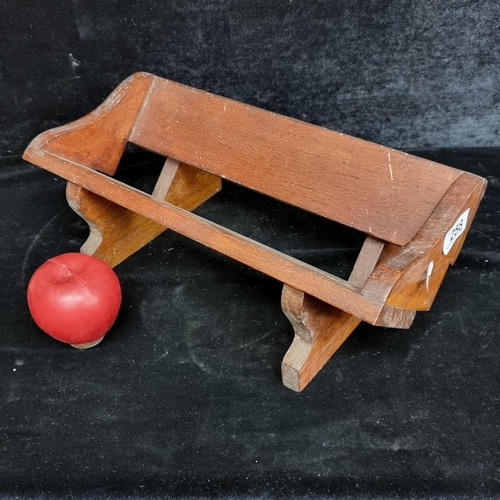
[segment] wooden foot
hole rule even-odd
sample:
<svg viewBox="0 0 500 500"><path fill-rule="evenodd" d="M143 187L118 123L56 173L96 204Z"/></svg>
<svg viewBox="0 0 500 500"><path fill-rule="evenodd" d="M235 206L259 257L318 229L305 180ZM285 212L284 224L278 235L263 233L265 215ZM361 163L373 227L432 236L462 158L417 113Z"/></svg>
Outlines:
<svg viewBox="0 0 500 500"><path fill-rule="evenodd" d="M283 311L292 324L295 334L294 339L282 362L282 379L285 386L299 393L308 384L361 321L362 320L292 287L284 284L281 302Z"/></svg>
<svg viewBox="0 0 500 500"><path fill-rule="evenodd" d="M114 267L141 248L167 229L166 227L114 203L72 183L68 182L66 194L69 205L77 213L88 223L90 230L90 236L81 248L81 252L93 256ZM216 193L221 190L221 179L209 173L188 165L167 159L152 195L187 210L192 211Z"/></svg>

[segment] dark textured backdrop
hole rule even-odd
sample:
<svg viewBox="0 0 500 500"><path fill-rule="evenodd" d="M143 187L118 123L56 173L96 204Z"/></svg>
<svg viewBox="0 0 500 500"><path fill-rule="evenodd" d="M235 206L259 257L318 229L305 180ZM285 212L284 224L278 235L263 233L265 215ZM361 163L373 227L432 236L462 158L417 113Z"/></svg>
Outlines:
<svg viewBox="0 0 500 500"><path fill-rule="evenodd" d="M26 307L25 288L34 269L52 255L79 249L89 230L65 203L63 181L16 158L35 134L93 110L118 83L132 72L143 70L398 148L499 146L499 0L465 1L176 0L108 1L0 0L0 157L0 178L0 499L48 499L215 498L392 498L492 499L500 497L500 315L499 226L500 208L499 149L423 150L418 154L486 176L490 185L460 258L448 274L431 312L419 314L410 330L404 332L361 325L300 396L281 386L278 366L291 341L292 328L279 309L280 284L169 231L116 268L125 294L118 321L100 346L82 353L50 339L35 326ZM352 236L231 185L226 185L220 194L200 209L201 214L314 264L337 265L342 276L356 256ZM127 172L145 171L143 161Z"/></svg>
<svg viewBox="0 0 500 500"><path fill-rule="evenodd" d="M0 22L1 51L0 56L0 155L20 154L29 139L46 128L67 122L93 109L124 78L137 70L146 70L171 79L397 148L488 146L499 145L500 97L498 79L500 68L499 36L500 3L496 0L469 1L355 0L348 2L329 0L223 0L217 1L195 0L76 0L68 1L2 0Z"/></svg>
<svg viewBox="0 0 500 500"><path fill-rule="evenodd" d="M435 160L465 168L490 179L490 186L458 261L449 271L431 311L418 314L411 329L405 331L360 325L301 395L282 387L278 367L292 339L292 328L280 309L281 284L169 230L116 268L123 290L123 305L116 323L99 347L79 352L44 335L30 318L25 299L26 284L36 267L53 255L77 250L89 232L84 223L65 203L63 181L18 159L0 160L0 228L3 246L0 262L0 498L8 500L104 500L177 498L249 500L294 499L412 499L472 500L500 498L500 335L500 274L498 245L500 208L499 149L420 152ZM360 235L225 182L224 190L200 208L199 214L311 263L345 277L361 244ZM123 171L121 181L134 180L147 166L142 159Z"/></svg>

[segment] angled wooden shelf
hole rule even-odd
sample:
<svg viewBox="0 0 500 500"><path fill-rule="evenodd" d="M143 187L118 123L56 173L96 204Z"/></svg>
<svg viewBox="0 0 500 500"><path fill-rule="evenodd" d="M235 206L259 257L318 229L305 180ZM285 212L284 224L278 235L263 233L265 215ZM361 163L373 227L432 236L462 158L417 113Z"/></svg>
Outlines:
<svg viewBox="0 0 500 500"><path fill-rule="evenodd" d="M67 197L70 206L88 222L91 234L81 250L115 266L169 228L283 282L282 307L296 334L282 362L283 384L300 392L362 320L378 326L409 328L417 311L429 310L449 265L456 259L484 193L486 181L481 177L326 129L295 120L144 73L135 74L121 84L98 109L77 121L46 132L34 139L26 150L23 158L68 180ZM220 190L222 178L366 233L366 240L348 280L341 279L191 213L197 207ZM128 142L165 156L166 162L151 196L112 178Z"/></svg>

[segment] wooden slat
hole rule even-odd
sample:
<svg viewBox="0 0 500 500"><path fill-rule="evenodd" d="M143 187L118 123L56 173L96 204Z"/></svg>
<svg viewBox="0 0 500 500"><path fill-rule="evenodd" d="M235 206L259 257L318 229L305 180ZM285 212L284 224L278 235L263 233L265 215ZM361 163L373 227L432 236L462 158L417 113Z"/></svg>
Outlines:
<svg viewBox="0 0 500 500"><path fill-rule="evenodd" d="M348 282L361 289L365 284L375 267L385 245L383 241L367 236L363 244L362 248L349 277Z"/></svg>
<svg viewBox="0 0 500 500"><path fill-rule="evenodd" d="M203 169L247 187L357 229L377 238L403 246L417 233L454 180L460 175L460 171L375 144L272 113L228 99L156 77L130 136L130 142Z"/></svg>
<svg viewBox="0 0 500 500"><path fill-rule="evenodd" d="M99 172L29 146L24 157L28 160L68 180L117 204L157 222L215 250L264 273L280 281L303 291L362 319L368 322L375 322L382 308L382 304L370 300L361 295L358 289L348 282L220 226L175 206L158 200L149 195L115 180Z"/></svg>

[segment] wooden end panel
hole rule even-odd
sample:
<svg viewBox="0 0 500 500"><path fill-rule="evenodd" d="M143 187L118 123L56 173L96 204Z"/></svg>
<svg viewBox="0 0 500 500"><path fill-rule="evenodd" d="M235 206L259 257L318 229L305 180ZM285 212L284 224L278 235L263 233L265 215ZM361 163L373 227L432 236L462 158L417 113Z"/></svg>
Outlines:
<svg viewBox="0 0 500 500"><path fill-rule="evenodd" d="M41 134L32 141L25 152L23 158L31 162L33 157L30 153L30 149L34 148L50 152L56 155L87 166L111 175L114 173L123 154L130 133L150 87L154 80L153 76L146 73L136 73L123 82L113 92L96 110L76 121L60 127L49 130Z"/></svg>
<svg viewBox="0 0 500 500"><path fill-rule="evenodd" d="M147 104L141 112L130 138L135 144L198 167L257 191L357 229L377 238L402 246L409 242L426 221L446 191L461 172L455 169L296 120L282 116L173 82L157 78Z"/></svg>
<svg viewBox="0 0 500 500"><path fill-rule="evenodd" d="M464 242L478 208L486 187L486 182L483 178L464 172L451 187L422 229L406 247L402 248L392 245L386 246L376 267L362 291L363 295L372 299L383 302L392 307L416 310L428 310L432 304L443 280L449 265L454 263ZM464 229L445 255L444 244L446 237L465 212L467 215L467 222Z"/></svg>

